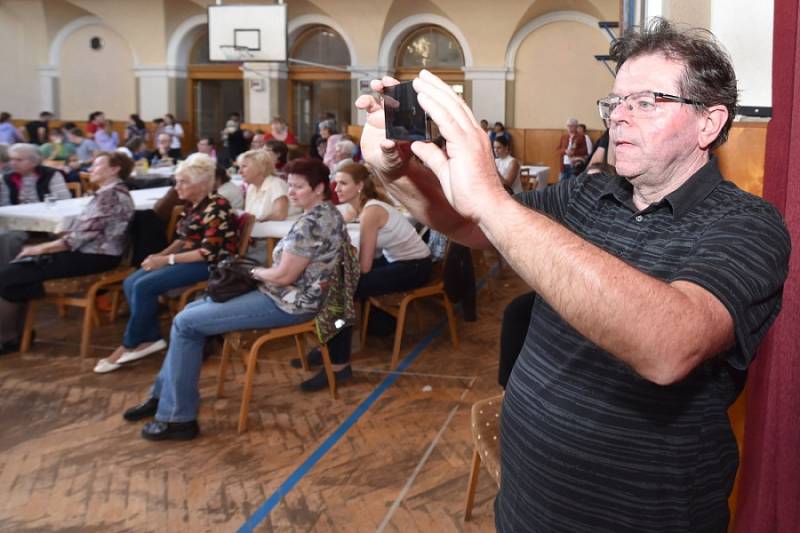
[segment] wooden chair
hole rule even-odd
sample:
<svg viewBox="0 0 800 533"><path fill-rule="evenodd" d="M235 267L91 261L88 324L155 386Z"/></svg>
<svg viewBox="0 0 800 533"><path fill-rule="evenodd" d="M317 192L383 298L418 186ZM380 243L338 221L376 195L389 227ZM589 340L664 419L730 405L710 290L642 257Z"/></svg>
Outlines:
<svg viewBox="0 0 800 533"><path fill-rule="evenodd" d="M83 191L87 194L91 193L93 194L98 188L95 184L91 183L91 174L88 172L79 172L80 183Z"/></svg>
<svg viewBox="0 0 800 533"><path fill-rule="evenodd" d="M189 287L177 289L167 292L167 303L172 317L182 310L196 294L207 289L208 285L208 281L201 281ZM240 239L238 255L243 258L247 253L249 247L250 237L256 220L254 215L249 213L244 213L240 219L239 239Z"/></svg>
<svg viewBox="0 0 800 533"><path fill-rule="evenodd" d="M434 271L431 276L431 281L425 286L409 291L368 298L364 305L363 318L361 326L360 347L365 346L370 311L372 307L376 307L388 313L397 319L391 363L392 370L397 367L408 307L413 302L422 298L433 297L441 297L447 317L451 340L454 348L458 349L459 345L456 328L455 315L450 301L444 289L444 282L442 276L444 268L444 262L434 264Z"/></svg>
<svg viewBox="0 0 800 533"><path fill-rule="evenodd" d="M67 189L71 192L73 197L77 198L82 196L82 187L81 183L75 182L66 183Z"/></svg>
<svg viewBox="0 0 800 533"><path fill-rule="evenodd" d="M499 488L500 482L500 417L503 401L503 394L477 402L473 405L471 413L471 429L474 448L465 504L464 521L470 520L473 506L479 471L482 463L486 466L488 472Z"/></svg>
<svg viewBox="0 0 800 533"><path fill-rule="evenodd" d="M43 283L45 294L43 298L28 301L28 305L20 351L24 353L29 351L31 345L33 325L37 306L42 303L51 303L56 305L60 308L69 306L83 308L84 312L80 349L81 358L89 356L89 344L93 325L99 325L100 321L96 303L97 291L104 290L110 291L112 298L112 304L108 319L113 320L116 315L121 287L121 282L134 271L130 266L121 266L113 270L101 273L81 276L48 280Z"/></svg>
<svg viewBox="0 0 800 533"><path fill-rule="evenodd" d="M252 396L253 382L258 357L262 346L270 341L291 336L294 337L297 353L302 362L303 370L308 371L305 348L303 344L302 336L308 334L316 340L316 325L314 319L300 324L267 330L236 331L225 334L221 361L219 370L217 388L217 396L222 397L224 393L224 384L228 365L232 352L242 350L245 343L249 343L250 347L245 360L246 372L238 425L238 433L242 434L246 430L249 405ZM320 348L332 398L337 399L335 378L327 345L321 343Z"/></svg>
<svg viewBox="0 0 800 533"><path fill-rule="evenodd" d="M530 169L526 168L522 168L520 171L520 183L523 191L527 191L531 190L531 178Z"/></svg>

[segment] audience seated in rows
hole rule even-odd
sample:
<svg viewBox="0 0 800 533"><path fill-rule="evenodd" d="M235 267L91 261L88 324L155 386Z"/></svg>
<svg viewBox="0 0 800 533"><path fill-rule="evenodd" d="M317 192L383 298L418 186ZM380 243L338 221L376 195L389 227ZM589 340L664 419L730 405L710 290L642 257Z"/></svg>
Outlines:
<svg viewBox="0 0 800 533"><path fill-rule="evenodd" d="M46 143L49 137L49 122L53 117L53 113L46 111L42 111L37 120L32 120L25 124L25 131L26 131L29 143L39 145Z"/></svg>
<svg viewBox="0 0 800 533"><path fill-rule="evenodd" d="M428 283L432 269L431 252L408 220L391 204L390 200L379 192L366 166L354 163L342 167L335 176L337 194L342 202L349 207L344 211L351 217L353 213L360 221L359 260L361 275L355 295L356 299L364 300L370 297L415 289ZM349 379L352 375L350 361L352 326L345 326L328 343L337 383ZM328 382L324 369L300 385L303 391L315 391L327 388ZM322 364L321 355L317 349L309 353L309 364L317 366ZM299 359L292 362L293 366L300 367Z"/></svg>
<svg viewBox="0 0 800 533"><path fill-rule="evenodd" d="M274 140L275 139L267 141L265 148L271 159L277 175L285 179L285 175L282 169L283 169L288 160L288 145L282 141Z"/></svg>
<svg viewBox="0 0 800 533"><path fill-rule="evenodd" d="M170 135L162 132L156 136L156 147L153 151L149 152L147 159L150 167L159 167L172 166L176 164L177 160L173 151L171 148L172 139Z"/></svg>
<svg viewBox="0 0 800 533"><path fill-rule="evenodd" d="M83 131L79 128L75 127L67 130L67 140L75 147L75 151L82 167L91 164L95 154L99 152L99 149L96 143L92 140L86 137Z"/></svg>
<svg viewBox="0 0 800 533"><path fill-rule="evenodd" d="M94 372L103 373L118 369L124 363L136 360L166 348L168 343L162 338L158 314L159 308L159 296L173 289L189 286L208 279L208 266L238 251L237 219L228 201L213 192L216 164L211 158L204 154L192 154L177 167L175 190L180 198L192 204L185 209L178 223L175 240L160 252L149 256L143 261L140 268L125 280L123 287L130 309L130 315L121 345L106 358L99 360Z"/></svg>
<svg viewBox="0 0 800 533"><path fill-rule="evenodd" d="M266 135L265 141L273 140L282 142L289 146L295 146L299 144L295 136L289 129L288 125L284 119L276 116L272 119L270 133Z"/></svg>
<svg viewBox="0 0 800 533"><path fill-rule="evenodd" d="M71 155L75 154L75 147L72 143L66 142L62 131L58 128L52 128L49 134L49 141L39 147L40 152L44 160L61 161L66 162Z"/></svg>
<svg viewBox="0 0 800 533"><path fill-rule="evenodd" d="M240 174L247 187L245 197L245 211L254 215L257 222L276 221L285 220L289 212L288 183L274 175L274 168L270 156L263 150L251 150L240 155L237 160Z"/></svg>
<svg viewBox="0 0 800 533"><path fill-rule="evenodd" d="M72 223L68 230L56 240L23 248L12 263L0 267L0 315L3 349L18 350L22 328L23 306L18 305L43 295L42 282L49 279L78 276L110 270L118 266L126 247L128 227L134 212L134 204L128 190L122 183L122 178L130 174L134 162L122 153L102 152L96 157L91 170L91 182L100 187L82 212ZM23 145L35 149L36 145Z"/></svg>
<svg viewBox="0 0 800 533"><path fill-rule="evenodd" d="M236 330L276 328L301 323L315 317L326 295L326 282L334 276L347 236L345 223L338 211L329 201L328 169L318 161L298 158L287 165L289 196L292 203L304 211L285 238L280 241L274 250L272 268L254 268L253 277L260 283L257 289L222 303L207 300L193 302L176 316L172 325L169 350L147 400L123 413L126 420L133 421L155 416L155 421L146 424L142 430L142 437L153 440L176 439L191 439L200 432L197 420L200 398L198 386L206 337Z"/></svg>
<svg viewBox="0 0 800 533"><path fill-rule="evenodd" d="M67 199L72 197L67 188L63 174L59 170L41 165L41 156L38 145L23 143L17 143L9 148L9 156L10 170L3 175L3 185L0 189L0 206L42 202L48 194L56 199Z"/></svg>

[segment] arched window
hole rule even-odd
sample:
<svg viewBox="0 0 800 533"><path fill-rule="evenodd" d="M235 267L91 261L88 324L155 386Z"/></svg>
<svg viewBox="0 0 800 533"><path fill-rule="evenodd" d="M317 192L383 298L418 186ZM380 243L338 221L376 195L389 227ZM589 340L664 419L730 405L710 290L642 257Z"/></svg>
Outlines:
<svg viewBox="0 0 800 533"><path fill-rule="evenodd" d="M189 55L188 64L192 65L211 64L209 58L208 29L200 32L191 49Z"/></svg>
<svg viewBox="0 0 800 533"><path fill-rule="evenodd" d="M351 109L353 100L351 74L346 68L351 65L351 57L346 42L338 32L328 26L317 24L300 29L291 39L289 58L300 62L289 61L289 75L290 85L288 105L288 119L290 126L302 145L307 144L316 131L317 123L322 113L332 113L340 127L351 122Z"/></svg>
<svg viewBox="0 0 800 533"><path fill-rule="evenodd" d="M326 26L312 26L301 33L296 39L291 49L290 58L320 64L344 67L350 65L350 56L345 42L337 32Z"/></svg>
<svg viewBox="0 0 800 533"><path fill-rule="evenodd" d="M464 76L462 68L464 64L464 57L463 52L457 40L451 34L441 27L431 25L417 28L408 33L397 48L395 59L395 77L400 80L410 80L417 76L418 72L424 68L432 72L450 84L458 94L463 95L464 89Z"/></svg>

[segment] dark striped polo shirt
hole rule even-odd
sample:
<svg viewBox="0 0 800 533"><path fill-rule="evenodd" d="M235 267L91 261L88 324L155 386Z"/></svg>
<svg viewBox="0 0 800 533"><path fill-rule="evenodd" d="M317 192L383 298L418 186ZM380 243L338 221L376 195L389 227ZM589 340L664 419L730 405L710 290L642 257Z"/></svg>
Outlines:
<svg viewBox="0 0 800 533"><path fill-rule="evenodd" d="M681 187L659 202L639 211L632 202L632 186L622 178L597 174L566 181L540 192L522 193L518 200L553 217L575 233L645 273L667 282L686 280L706 288L723 303L734 319L736 342L734 348L704 362L680 382L662 387L639 376L633 369L575 332L541 297L536 299L526 340L508 383L502 414L502 482L496 505L496 528L502 532L651 532L725 531L728 520L727 502L738 464L737 449L726 412L741 391L748 366L766 332L778 314L790 250L789 234L775 207L723 180L714 158Z"/></svg>

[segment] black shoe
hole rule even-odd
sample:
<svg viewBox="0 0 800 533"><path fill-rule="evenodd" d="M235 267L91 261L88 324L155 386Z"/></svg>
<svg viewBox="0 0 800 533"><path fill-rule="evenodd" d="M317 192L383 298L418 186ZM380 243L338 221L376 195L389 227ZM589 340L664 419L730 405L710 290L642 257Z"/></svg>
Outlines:
<svg viewBox="0 0 800 533"><path fill-rule="evenodd" d="M146 439L155 441L162 440L190 440L196 437L199 433L199 427L197 421L181 422L166 422L154 421L145 424L141 432L141 436Z"/></svg>
<svg viewBox="0 0 800 533"><path fill-rule="evenodd" d="M309 368L318 367L323 365L323 361L321 352L319 347L315 347L308 353L306 357L308 362ZM290 365L295 368L300 369L302 368L302 362L300 358L294 358L290 360Z"/></svg>
<svg viewBox="0 0 800 533"><path fill-rule="evenodd" d="M11 341L7 341L3 343L0 343L0 355L4 355L19 352L21 341L18 339Z"/></svg>
<svg viewBox="0 0 800 533"><path fill-rule="evenodd" d="M155 416L158 407L159 399L152 397L147 400L133 407L126 410L123 415L123 418L128 421L137 421L146 418Z"/></svg>
<svg viewBox="0 0 800 533"><path fill-rule="evenodd" d="M300 384L301 391L309 392L313 392L329 388L328 387L328 381L325 369L321 369L316 375ZM349 364L338 371L334 371L334 376L337 386L342 383L352 378L352 369Z"/></svg>

